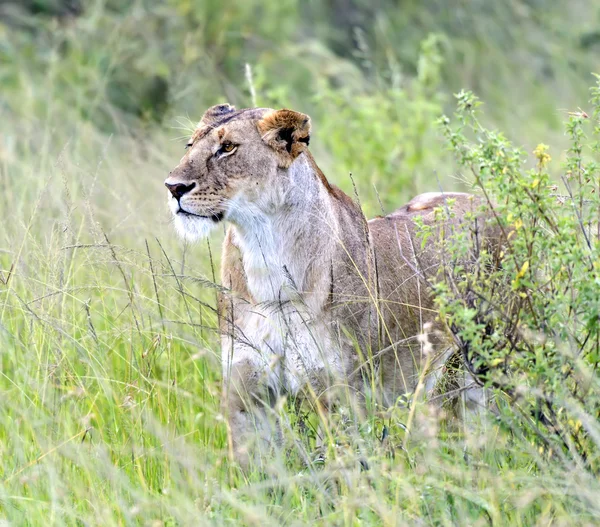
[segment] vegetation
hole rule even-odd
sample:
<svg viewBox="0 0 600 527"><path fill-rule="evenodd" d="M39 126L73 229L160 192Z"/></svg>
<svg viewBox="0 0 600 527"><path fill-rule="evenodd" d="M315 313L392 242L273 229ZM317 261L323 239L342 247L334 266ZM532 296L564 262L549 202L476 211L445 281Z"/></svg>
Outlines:
<svg viewBox="0 0 600 527"><path fill-rule="evenodd" d="M337 0L221 3L214 0L119 1L32 0L0 3L0 176L4 190L0 203L0 520L10 525L192 525L204 524L317 525L566 525L599 523L599 328L600 91L589 71L598 68L600 7L589 1L443 2ZM486 275L466 275L453 263L473 249L476 236L461 236L445 249L449 263L436 286L440 305L472 370L494 395L498 409L464 431L445 426L437 412L418 397L373 414L353 427L343 412L326 423L330 432L325 462L314 454L314 415L300 415L290 403L280 410L290 418L285 443L294 446L269 462L265 471L243 474L228 459L227 429L220 411L219 349L214 312L220 237L198 246L184 246L174 235L165 203L164 176L180 157L189 131L207 106L225 101L241 106L293 107L313 116L315 156L328 177L352 195L351 171L367 215L390 211L419 191L473 189L495 203L494 223L511 233L502 268L494 268L491 254L478 251ZM483 114L474 95L461 89L474 89L486 104Z"/></svg>

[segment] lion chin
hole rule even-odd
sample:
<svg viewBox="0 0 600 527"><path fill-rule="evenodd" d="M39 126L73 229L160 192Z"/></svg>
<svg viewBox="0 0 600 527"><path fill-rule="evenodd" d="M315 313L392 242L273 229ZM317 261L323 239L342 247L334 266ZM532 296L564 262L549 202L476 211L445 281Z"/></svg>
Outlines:
<svg viewBox="0 0 600 527"><path fill-rule="evenodd" d="M223 219L224 215L222 212L209 216L204 216L184 210L179 203L178 200L170 199L168 205L173 218L173 223L176 231L179 237L189 242L196 241L207 237L215 228L218 223Z"/></svg>
<svg viewBox="0 0 600 527"><path fill-rule="evenodd" d="M174 214L174 224L177 234L186 241L191 242L206 238L214 230L218 223L215 219L211 218L179 213Z"/></svg>

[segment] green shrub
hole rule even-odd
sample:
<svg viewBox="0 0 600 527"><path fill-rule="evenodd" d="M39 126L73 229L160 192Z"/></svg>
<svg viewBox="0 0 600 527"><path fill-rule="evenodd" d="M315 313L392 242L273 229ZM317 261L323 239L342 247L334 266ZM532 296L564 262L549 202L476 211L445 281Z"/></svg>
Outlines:
<svg viewBox="0 0 600 527"><path fill-rule="evenodd" d="M566 128L570 143L565 161L554 178L549 174L552 163L549 148L541 143L534 151L533 168L523 150L515 147L500 133L483 128L477 117L478 100L469 92L458 93L457 126L453 127L446 116L440 120L447 140L460 165L491 207L488 223L505 237L500 266L493 251L486 251L481 239L482 226L473 226L469 235L455 234L444 248L449 261L436 287L440 309L446 316L469 368L483 384L504 394L507 410L498 414L502 424L539 447L545 461L555 459L597 476L600 471L600 301L600 167L597 162L600 152L600 76L598 85L592 89L592 111L590 116L581 110L570 115ZM458 264L467 250L476 253L481 260L474 270L467 272Z"/></svg>

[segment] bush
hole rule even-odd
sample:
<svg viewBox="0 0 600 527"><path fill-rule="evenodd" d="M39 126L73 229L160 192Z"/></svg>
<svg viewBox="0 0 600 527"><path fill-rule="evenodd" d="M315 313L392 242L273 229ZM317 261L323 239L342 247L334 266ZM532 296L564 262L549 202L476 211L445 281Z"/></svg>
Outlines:
<svg viewBox="0 0 600 527"><path fill-rule="evenodd" d="M580 110L570 114L567 126L570 147L555 182L550 173L552 162L548 146L541 144L533 151L535 167L527 168L529 160L522 150L513 146L502 134L482 127L477 117L478 100L470 93L458 93L457 127L444 116L440 121L449 144L461 167L468 172L472 185L481 192L492 211L487 222L505 237L501 265L497 265L496 256L481 244L481 226L474 226L469 235L454 234L444 248L449 257L436 287L441 311L446 315L468 367L480 382L502 394L499 419L503 426L537 446L543 463L555 460L595 476L600 473L600 375L597 370L600 356L600 168L596 161L600 152L600 80L592 90L592 115ZM480 264L468 273L458 264L466 250L479 254Z"/></svg>

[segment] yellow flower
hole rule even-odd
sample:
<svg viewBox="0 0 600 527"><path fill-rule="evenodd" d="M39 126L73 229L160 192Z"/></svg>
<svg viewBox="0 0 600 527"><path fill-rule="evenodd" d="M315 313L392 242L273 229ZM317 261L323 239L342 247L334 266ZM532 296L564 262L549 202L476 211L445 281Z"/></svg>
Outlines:
<svg viewBox="0 0 600 527"><path fill-rule="evenodd" d="M540 142L533 152L533 153L538 161L538 168L543 169L551 160L551 156L546 151L550 148L546 145Z"/></svg>
<svg viewBox="0 0 600 527"><path fill-rule="evenodd" d="M526 273L529 268L529 261L526 261L523 265L520 271L518 272L517 277L518 278L522 278Z"/></svg>

